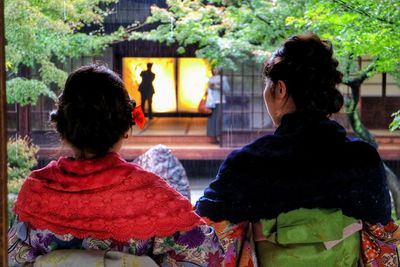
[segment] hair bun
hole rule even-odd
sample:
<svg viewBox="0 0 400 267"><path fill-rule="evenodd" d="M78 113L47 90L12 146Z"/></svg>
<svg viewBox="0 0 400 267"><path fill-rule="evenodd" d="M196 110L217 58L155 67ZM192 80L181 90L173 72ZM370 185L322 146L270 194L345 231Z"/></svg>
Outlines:
<svg viewBox="0 0 400 267"><path fill-rule="evenodd" d="M132 125L132 106L135 102L131 101L122 81L118 75L102 65L88 65L80 68L71 73L67 80L62 94L59 99L58 107L57 111L50 114L50 120L56 123L56 127L62 138L77 149L84 151L89 151L99 156L108 152L110 148L122 138Z"/></svg>
<svg viewBox="0 0 400 267"><path fill-rule="evenodd" d="M274 52L271 59L267 61L264 67L264 76L270 79L275 83L281 80L287 85L288 93L292 98L298 111L304 110L322 112L327 115L339 111L343 104L343 97L336 87L341 82L342 74L337 69L338 61L332 57L333 53L332 45L326 41L322 41L317 35L311 34L307 34L292 37L286 40L283 45Z"/></svg>

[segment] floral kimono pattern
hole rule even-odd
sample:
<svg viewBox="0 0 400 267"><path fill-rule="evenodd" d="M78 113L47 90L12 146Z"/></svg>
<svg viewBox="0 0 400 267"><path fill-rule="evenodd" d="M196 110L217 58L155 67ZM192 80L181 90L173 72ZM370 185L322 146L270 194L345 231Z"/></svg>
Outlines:
<svg viewBox="0 0 400 267"><path fill-rule="evenodd" d="M359 266L370 267L399 267L399 258L397 248L400 238L400 226L393 221L389 221L386 225L378 224L372 225L362 221L362 229L357 231L353 237L359 239L357 249L349 250L345 250L350 253L354 252L353 256L357 262ZM238 266L242 267L255 266L259 266L262 255L258 255L256 250L257 242L254 242L258 239L256 225L246 222L236 224L228 221L214 222L207 220L208 223L214 227L226 254L224 258L220 263L220 266ZM309 231L315 234L314 227L318 226L313 226ZM318 208L310 211L313 212L318 211ZM337 241L326 242L326 245L331 242L337 243ZM305 235L299 235L300 238ZM343 258L344 261L348 256ZM264 253L268 254L268 250Z"/></svg>
<svg viewBox="0 0 400 267"><path fill-rule="evenodd" d="M254 243L252 239L252 231L251 224L247 222L243 222L238 224L234 224L228 221L214 222L208 220L207 223L211 225L215 230L220 240L222 246L225 252L225 257L219 261L217 266L233 267L237 266L244 267L250 267L257 266L257 260L255 252Z"/></svg>
<svg viewBox="0 0 400 267"><path fill-rule="evenodd" d="M98 240L90 238L81 239L75 238L70 235L57 235L47 230L37 230L33 229L26 223L17 220L9 230L8 234L9 242L8 254L9 260L9 266L25 266L26 264L33 263L38 256L47 254L54 250L67 249L76 249L99 250L117 251L139 256L148 255L160 266L169 266L173 267L186 266L204 266L219 267L223 259L223 253L217 237L213 228L205 225L201 225L187 232L178 232L171 236L161 238L157 237L147 240L130 240L127 242L118 242L110 240Z"/></svg>
<svg viewBox="0 0 400 267"><path fill-rule="evenodd" d="M362 258L363 266L368 267L392 267L399 266L399 260L397 250L397 246L399 242L400 232L399 226L394 221L390 221L389 223L385 225L380 224L372 225L365 222L361 236Z"/></svg>

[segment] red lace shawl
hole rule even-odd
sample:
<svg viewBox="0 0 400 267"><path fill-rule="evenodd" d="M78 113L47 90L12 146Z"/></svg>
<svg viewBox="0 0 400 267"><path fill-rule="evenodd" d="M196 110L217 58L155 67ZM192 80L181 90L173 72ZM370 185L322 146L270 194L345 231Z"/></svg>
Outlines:
<svg viewBox="0 0 400 267"><path fill-rule="evenodd" d="M70 234L77 238L85 238L90 237L103 240L110 239L120 241L135 239L145 240L155 236L162 237L168 236L178 231L189 231L204 221L195 213L189 201L168 185L164 180L152 173L145 171L138 166L127 162L115 153L110 153L103 158L91 160L76 160L68 158L61 158L57 161L53 161L43 169L33 171L24 184L19 194L14 209L20 220L28 223L35 229L47 229L58 235Z"/></svg>

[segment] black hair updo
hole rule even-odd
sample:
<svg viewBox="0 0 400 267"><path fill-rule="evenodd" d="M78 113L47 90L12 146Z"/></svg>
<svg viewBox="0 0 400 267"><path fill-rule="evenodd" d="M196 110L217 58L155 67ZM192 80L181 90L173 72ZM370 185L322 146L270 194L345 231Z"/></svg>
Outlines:
<svg viewBox="0 0 400 267"><path fill-rule="evenodd" d="M122 81L118 75L103 65L94 64L81 67L70 74L67 80L63 91L59 98L58 106L57 110L52 112L49 119L56 125L56 128L62 138L79 150L93 153L98 156L106 154L112 146L120 140L133 124L132 119L132 109L135 105L134 101L130 99Z"/></svg>
<svg viewBox="0 0 400 267"><path fill-rule="evenodd" d="M337 70L338 65L338 61L333 58L333 50L331 44L326 41L322 41L316 34L305 34L291 37L284 42L282 46L273 53L270 59L265 62L263 73L264 77L271 80L275 85L280 79L284 82L290 95L295 103L297 111L308 111L319 112L327 115L338 112L341 108L343 104L343 97L336 87L342 80L342 73Z"/></svg>

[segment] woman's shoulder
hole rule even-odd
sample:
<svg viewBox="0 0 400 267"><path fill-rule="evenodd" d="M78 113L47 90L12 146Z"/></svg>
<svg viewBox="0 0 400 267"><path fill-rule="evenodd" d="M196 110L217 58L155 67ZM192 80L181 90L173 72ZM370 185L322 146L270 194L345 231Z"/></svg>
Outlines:
<svg viewBox="0 0 400 267"><path fill-rule="evenodd" d="M287 154L287 150L288 144L286 142L282 142L283 138L279 136L269 135L265 135L246 145L240 148L233 150L225 159L220 168L220 172L231 171L256 171L269 167L273 168L273 162L277 162Z"/></svg>
<svg viewBox="0 0 400 267"><path fill-rule="evenodd" d="M227 157L233 159L240 158L250 156L250 157L254 156L255 157L261 157L265 158L266 157L273 156L277 153L279 153L283 150L289 145L291 145L284 141L284 137L274 135L268 134L260 137L248 144L231 152Z"/></svg>
<svg viewBox="0 0 400 267"><path fill-rule="evenodd" d="M352 138L348 138L344 145L343 154L343 156L347 157L352 158L354 162L361 162L367 164L375 163L379 163L382 161L378 152L376 148L372 145L358 138L354 138L350 137Z"/></svg>

